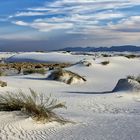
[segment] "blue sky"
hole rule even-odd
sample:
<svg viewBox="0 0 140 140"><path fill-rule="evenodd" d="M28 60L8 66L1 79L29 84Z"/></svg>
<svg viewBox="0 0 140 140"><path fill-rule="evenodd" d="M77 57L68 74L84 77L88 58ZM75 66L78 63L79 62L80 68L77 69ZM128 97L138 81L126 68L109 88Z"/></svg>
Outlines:
<svg viewBox="0 0 140 140"><path fill-rule="evenodd" d="M32 49L37 50L46 49L46 50L62 48L67 47L74 47L79 46L84 47L89 46L93 46L97 47L102 46L123 45L128 44L136 45L140 45L140 0L22 0L24 1L16 0L1 0L0 9L0 49L5 48L8 50L16 49L14 50L28 50Z"/></svg>

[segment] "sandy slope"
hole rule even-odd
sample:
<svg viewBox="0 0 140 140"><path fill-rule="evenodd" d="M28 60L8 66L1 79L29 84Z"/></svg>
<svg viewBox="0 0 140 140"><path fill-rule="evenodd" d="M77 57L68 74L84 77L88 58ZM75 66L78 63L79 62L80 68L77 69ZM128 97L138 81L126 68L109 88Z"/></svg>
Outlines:
<svg viewBox="0 0 140 140"><path fill-rule="evenodd" d="M139 93L134 93L127 91L121 91L113 93L101 93L107 91L111 91L116 85L119 79L124 78L128 75L135 75L139 74L140 68L140 59L129 59L122 57L99 58L95 61L88 57L86 58L93 64L89 67L87 67L78 63L68 68L67 69L77 73L83 76L87 79L87 82L80 84L68 85L62 82L46 80L46 77L50 74L48 73L44 76L36 74L32 75L21 76L15 76L1 77L2 80L8 82L8 87L0 88L0 92L2 95L6 91L16 91L20 89L24 91L28 94L28 89L29 87L43 94L47 95L51 93L55 97L61 101L65 101L68 108L66 110L62 110L56 111L64 117L76 122L76 124L71 124L61 125L55 122L48 124L37 124L30 118L28 118L18 112L0 112L0 139L5 140L25 140L29 139L34 140L139 140L140 136L140 101L140 97ZM99 63L105 60L109 60L111 64L104 66Z"/></svg>
<svg viewBox="0 0 140 140"><path fill-rule="evenodd" d="M7 62L43 62L58 63L62 62L67 63L74 63L83 59L84 56L82 55L76 56L78 55L72 55L68 53L63 53L55 52L45 53L33 52L30 52L26 53L22 53L11 56L8 60L7 58Z"/></svg>

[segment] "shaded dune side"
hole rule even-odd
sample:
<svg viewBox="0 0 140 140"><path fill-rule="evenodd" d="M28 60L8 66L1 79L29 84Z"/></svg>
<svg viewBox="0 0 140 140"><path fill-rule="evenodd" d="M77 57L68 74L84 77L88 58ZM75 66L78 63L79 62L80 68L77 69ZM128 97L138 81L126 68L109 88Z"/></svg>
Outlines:
<svg viewBox="0 0 140 140"><path fill-rule="evenodd" d="M120 79L113 90L111 91L113 92L126 91L140 91L140 83L137 82L137 81L129 79Z"/></svg>
<svg viewBox="0 0 140 140"><path fill-rule="evenodd" d="M135 80L129 79L125 79L127 78L123 79L118 80L118 81L114 88L113 89L113 90L108 91L94 92L87 92L83 91L85 92L81 91L76 92L78 91L71 91L67 93L71 93L86 94L107 94L111 93L124 91L127 92L139 92L140 90L140 83Z"/></svg>

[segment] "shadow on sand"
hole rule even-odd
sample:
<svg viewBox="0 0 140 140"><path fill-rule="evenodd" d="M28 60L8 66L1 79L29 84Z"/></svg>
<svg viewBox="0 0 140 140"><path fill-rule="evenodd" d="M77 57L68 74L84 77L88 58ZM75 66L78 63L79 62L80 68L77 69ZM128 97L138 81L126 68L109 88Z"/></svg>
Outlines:
<svg viewBox="0 0 140 140"><path fill-rule="evenodd" d="M92 92L80 91L65 91L63 92L68 93L81 94L108 94L113 93L113 91L109 91L101 92Z"/></svg>
<svg viewBox="0 0 140 140"><path fill-rule="evenodd" d="M49 80L47 78L43 78L31 77L22 77L22 79L33 80Z"/></svg>

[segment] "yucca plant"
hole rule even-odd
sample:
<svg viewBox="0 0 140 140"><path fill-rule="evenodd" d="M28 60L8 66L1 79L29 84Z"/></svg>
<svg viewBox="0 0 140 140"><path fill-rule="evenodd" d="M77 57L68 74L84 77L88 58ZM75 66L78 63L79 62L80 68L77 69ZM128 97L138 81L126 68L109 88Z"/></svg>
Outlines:
<svg viewBox="0 0 140 140"><path fill-rule="evenodd" d="M48 122L55 121L59 122L63 124L67 122L69 121L63 118L64 117L59 116L54 112L52 111L55 109L62 108L66 108L65 104L63 103L59 103L57 99L52 99L51 96L47 97L46 97L42 94L37 94L34 90L30 89L30 94L25 94L24 92L20 91L17 93L8 92L5 94L0 94L0 111L21 111L32 117L34 120L43 122L44 123Z"/></svg>

